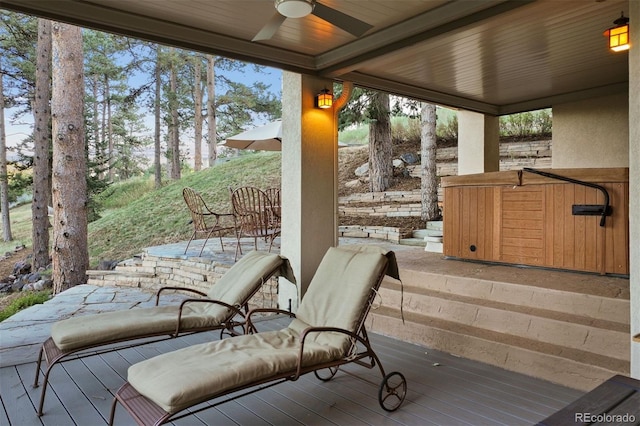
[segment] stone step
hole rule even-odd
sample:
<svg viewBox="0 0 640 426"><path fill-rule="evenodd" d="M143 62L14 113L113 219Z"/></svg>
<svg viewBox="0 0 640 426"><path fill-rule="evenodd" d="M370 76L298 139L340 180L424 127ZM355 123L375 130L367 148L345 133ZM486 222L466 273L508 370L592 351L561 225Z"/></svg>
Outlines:
<svg viewBox="0 0 640 426"><path fill-rule="evenodd" d="M424 247L426 243L425 242L423 238L404 238L399 240L399 244L402 245L411 246Z"/></svg>
<svg viewBox="0 0 640 426"><path fill-rule="evenodd" d="M533 284L516 284L497 280L479 279L472 275L461 276L402 269L402 285L392 280L385 280L379 291L380 306L371 312L368 325L370 330L457 355L488 363L578 389L590 390L614 374L629 374L630 342L630 311L629 300L601 287L584 283L584 292L570 291Z"/></svg>
<svg viewBox="0 0 640 426"><path fill-rule="evenodd" d="M437 230L441 232L443 231L443 221L427 221L427 223L426 225L428 230Z"/></svg>
<svg viewBox="0 0 640 426"><path fill-rule="evenodd" d="M428 241L427 239L425 247L425 251L430 252L439 253L443 253L444 249L443 248L443 242L441 241Z"/></svg>
<svg viewBox="0 0 640 426"><path fill-rule="evenodd" d="M407 269L403 269L401 275L405 288L411 288L412 292L435 291L445 294L455 295L487 301L499 302L531 308L542 308L552 311L625 324L629 324L630 319L630 306L628 298L618 298L598 294L615 294L615 289L605 292L596 293L600 288L593 289L584 285L585 292L580 293L552 288L486 279L480 279L473 276L458 276ZM518 279L518 269L513 269L514 280ZM524 270L530 273L536 271L530 270ZM596 294L588 294L587 290Z"/></svg>
<svg viewBox="0 0 640 426"><path fill-rule="evenodd" d="M630 329L628 324L596 319L535 307L525 307L508 303L485 300L459 295L450 294L404 286L404 299L403 308L404 312L439 319L467 327L516 336L522 336L535 341L628 361L630 350L629 334ZM378 292L386 307L399 310L402 295L400 285L385 284Z"/></svg>
<svg viewBox="0 0 640 426"><path fill-rule="evenodd" d="M604 356L600 356L520 337L469 327L463 327L458 323L406 313L402 321L399 311L382 307L371 311L367 320L367 326L370 331L382 334L466 358L493 365L572 388L589 391L615 374L629 375L629 366L628 362Z"/></svg>
<svg viewBox="0 0 640 426"><path fill-rule="evenodd" d="M434 229L420 229L416 230L412 230L412 237L414 238L418 238L435 237L439 236L440 238L443 235L442 230Z"/></svg>
<svg viewBox="0 0 640 426"><path fill-rule="evenodd" d="M151 278L155 277L155 273L152 271L123 270L87 270L86 272L87 276L92 277L111 277L122 276L127 277L138 278L142 277Z"/></svg>

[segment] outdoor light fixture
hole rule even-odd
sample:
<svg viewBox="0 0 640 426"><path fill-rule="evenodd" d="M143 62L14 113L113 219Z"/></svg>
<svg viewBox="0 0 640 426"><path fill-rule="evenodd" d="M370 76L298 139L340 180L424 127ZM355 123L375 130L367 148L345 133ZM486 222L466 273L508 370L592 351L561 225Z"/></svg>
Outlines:
<svg viewBox="0 0 640 426"><path fill-rule="evenodd" d="M275 6L278 12L282 15L288 18L300 18L304 17L308 15L313 11L314 5L314 0L275 0Z"/></svg>
<svg viewBox="0 0 640 426"><path fill-rule="evenodd" d="M618 52L630 49L629 38L629 18L625 17L623 13L621 13L621 17L617 19L613 22L615 26L605 31L603 35L608 38L610 51Z"/></svg>
<svg viewBox="0 0 640 426"><path fill-rule="evenodd" d="M326 109L331 108L333 104L333 96L331 92L327 89L323 89L316 97L316 106L317 108Z"/></svg>

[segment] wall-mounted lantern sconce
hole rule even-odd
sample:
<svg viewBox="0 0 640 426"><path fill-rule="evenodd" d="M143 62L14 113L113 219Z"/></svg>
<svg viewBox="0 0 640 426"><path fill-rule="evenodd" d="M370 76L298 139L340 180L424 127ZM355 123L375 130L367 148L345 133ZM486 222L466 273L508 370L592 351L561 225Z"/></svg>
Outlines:
<svg viewBox="0 0 640 426"><path fill-rule="evenodd" d="M331 108L333 104L333 94L327 89L323 89L315 98L316 107L318 108L325 109Z"/></svg>
<svg viewBox="0 0 640 426"><path fill-rule="evenodd" d="M618 52L630 49L629 36L629 18L625 17L623 12L619 18L614 21L614 27L610 28L603 33L604 36L608 38L610 51Z"/></svg>

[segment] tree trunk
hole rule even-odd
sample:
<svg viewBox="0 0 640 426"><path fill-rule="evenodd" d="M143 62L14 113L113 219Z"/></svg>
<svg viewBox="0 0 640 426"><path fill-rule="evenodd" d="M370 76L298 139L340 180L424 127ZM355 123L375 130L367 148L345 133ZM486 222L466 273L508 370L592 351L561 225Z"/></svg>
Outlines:
<svg viewBox="0 0 640 426"><path fill-rule="evenodd" d="M154 152L155 188L157 189L162 186L161 150L161 89L162 85L161 76L161 58L162 48L159 44L156 49L155 80L155 89L154 112L155 123L154 134Z"/></svg>
<svg viewBox="0 0 640 426"><path fill-rule="evenodd" d="M207 69L207 106L208 128L208 142L209 146L208 153L208 163L209 167L214 166L217 158L217 153L216 149L217 141L216 118L215 103L215 57L212 55L207 55L208 64Z"/></svg>
<svg viewBox="0 0 640 426"><path fill-rule="evenodd" d="M104 176L109 176L110 170L111 159L109 155L106 142L107 142L107 124L106 120L107 116L107 108L106 97L103 86L102 91L102 112L100 124L100 131L101 149L103 153L104 165L103 163Z"/></svg>
<svg viewBox="0 0 640 426"><path fill-rule="evenodd" d="M436 220L440 217L438 205L438 189L436 159L437 144L436 135L436 108L435 104L425 103L421 103L421 218L426 221Z"/></svg>
<svg viewBox="0 0 640 426"><path fill-rule="evenodd" d="M36 62L36 80L34 108L34 150L33 173L32 225L33 251L33 269L36 270L41 267L47 267L49 263L49 227L48 208L50 204L51 190L50 171L51 121L50 101L51 97L51 47L52 42L51 27L51 21L44 19L38 19L38 36Z"/></svg>
<svg viewBox="0 0 640 426"><path fill-rule="evenodd" d="M107 149L108 167L108 171L109 181L113 182L115 177L115 172L114 165L115 161L114 156L114 149L113 132L111 112L111 107L110 86L108 77L105 76L104 96L105 96L107 132Z"/></svg>
<svg viewBox="0 0 640 426"><path fill-rule="evenodd" d="M175 55L171 55L170 78L170 91L169 96L170 118L171 119L169 136L170 134L171 160L171 178L174 180L179 180L181 176L179 140L179 119L178 104L177 81L177 74L175 64Z"/></svg>
<svg viewBox="0 0 640 426"><path fill-rule="evenodd" d="M202 60L199 55L195 55L194 59L194 138L195 145L194 152L194 170L197 171L201 170L202 166L202 146L203 126L202 103L203 105L202 77Z"/></svg>
<svg viewBox="0 0 640 426"><path fill-rule="evenodd" d="M372 106L375 112L375 116L369 125L369 167L370 187L372 192L377 192L384 191L390 186L393 174L391 130L389 107L390 103L389 95L387 93L377 92L372 97Z"/></svg>
<svg viewBox="0 0 640 426"><path fill-rule="evenodd" d="M2 214L3 241L12 241L13 239L11 230L10 219L8 193L8 183L6 147L6 138L4 118L4 87L3 83L4 73L2 69L0 69L0 207Z"/></svg>
<svg viewBox="0 0 640 426"><path fill-rule="evenodd" d="M97 74L93 74L91 78L92 80L92 89L93 97L92 102L93 116L92 125L94 136L94 141L96 159L99 165L100 175L103 176L105 175L103 167L104 163L104 151L100 139L99 108L99 101L98 103L99 94L98 90L99 84L99 79Z"/></svg>
<svg viewBox="0 0 640 426"><path fill-rule="evenodd" d="M82 34L79 27L55 22L52 28L52 95L51 106L53 130L53 149L52 188L54 214L53 219L53 268L54 294L59 293L75 285L86 283L86 270L88 266L87 227L87 194L85 145L83 123L84 96Z"/></svg>

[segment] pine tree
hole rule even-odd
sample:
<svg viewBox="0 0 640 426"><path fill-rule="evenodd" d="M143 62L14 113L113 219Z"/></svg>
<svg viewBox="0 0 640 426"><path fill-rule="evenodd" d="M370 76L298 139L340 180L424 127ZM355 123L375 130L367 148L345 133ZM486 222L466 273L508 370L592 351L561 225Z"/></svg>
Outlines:
<svg viewBox="0 0 640 426"><path fill-rule="evenodd" d="M51 52L52 44L51 21L44 19L38 19L38 38L36 60L36 81L34 107L34 149L33 172L32 226L33 249L33 268L47 267L49 263L49 226L48 207L51 203L51 170L50 166L51 130L51 111L50 107L51 91Z"/></svg>
<svg viewBox="0 0 640 426"><path fill-rule="evenodd" d="M3 240L6 241L12 241L13 239L11 229L8 194L8 175L6 149L6 137L4 119L5 108L4 107L4 87L3 83L4 77L4 73L0 62L0 208L2 212Z"/></svg>
<svg viewBox="0 0 640 426"><path fill-rule="evenodd" d="M85 155L84 124L84 86L82 33L79 27L61 23L54 23L52 29L52 97L51 104L53 136L53 175L52 184L53 206L53 268L54 294L59 293L73 286L86 282L86 271L88 267L87 222L87 165Z"/></svg>
<svg viewBox="0 0 640 426"><path fill-rule="evenodd" d="M436 125L436 105L428 103L421 103L421 218L426 221L430 221L439 218L436 155L437 150Z"/></svg>
<svg viewBox="0 0 640 426"><path fill-rule="evenodd" d="M375 92L372 97L371 107L372 105L371 121L369 127L369 166L370 186L371 192L379 192L384 191L390 186L393 175L392 150L389 94L381 92Z"/></svg>

